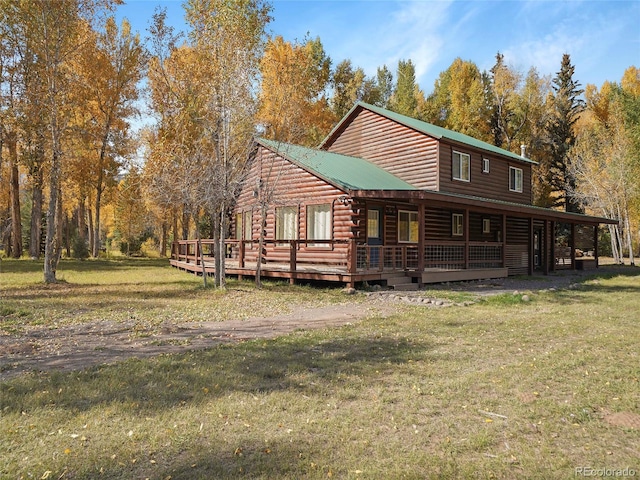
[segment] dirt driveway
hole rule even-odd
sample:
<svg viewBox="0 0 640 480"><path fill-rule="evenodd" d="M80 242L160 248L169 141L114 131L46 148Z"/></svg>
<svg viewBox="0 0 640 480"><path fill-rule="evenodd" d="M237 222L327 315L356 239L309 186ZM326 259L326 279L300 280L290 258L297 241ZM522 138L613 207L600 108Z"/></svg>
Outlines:
<svg viewBox="0 0 640 480"><path fill-rule="evenodd" d="M211 347L222 342L240 341L258 338L270 338L300 330L318 329L349 324L374 316L388 316L397 310L400 304L421 302L430 308L451 305L445 301L425 301L424 292L403 292L383 291L370 294L365 302L353 302L316 308L298 307L290 313L275 316L218 322L167 324L158 329L141 331L135 323L94 322L67 326L51 329L43 326L30 329L19 336L0 334L0 382L28 371L66 371L80 369L96 365L113 363L132 357L148 357ZM534 280L513 278L482 282L467 282L448 285L433 286L436 292L443 289L469 292L479 296L520 291L533 291L554 288L573 288L594 272L573 272L567 274L544 276ZM616 273L617 267L600 268L598 274Z"/></svg>
<svg viewBox="0 0 640 480"><path fill-rule="evenodd" d="M64 326L56 329L34 328L19 337L0 334L0 382L28 371L69 371L96 365L113 363L132 357L140 358L207 348L222 342L240 341L258 338L270 338L300 330L308 330L347 325L372 315L388 315L393 310L377 302L375 306L356 302L345 305L334 305L316 308L299 307L290 313L266 318L255 318L218 322L205 322L163 325L160 329L152 331L138 331L134 323L93 322L84 324Z"/></svg>

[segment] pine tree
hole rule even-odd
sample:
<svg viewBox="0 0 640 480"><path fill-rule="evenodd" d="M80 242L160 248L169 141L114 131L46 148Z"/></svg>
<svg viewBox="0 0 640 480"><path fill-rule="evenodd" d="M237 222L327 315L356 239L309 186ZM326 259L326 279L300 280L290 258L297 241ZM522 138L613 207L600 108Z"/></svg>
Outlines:
<svg viewBox="0 0 640 480"><path fill-rule="evenodd" d="M412 117L416 115L417 106L415 72L415 67L411 60L400 60L398 64L397 75L397 82L396 87L390 102L390 108L395 112Z"/></svg>
<svg viewBox="0 0 640 480"><path fill-rule="evenodd" d="M582 212L582 207L572 199L570 192L575 191L575 179L570 173L568 166L568 152L575 143L576 137L574 126L585 106L584 101L578 97L585 91L580 89L580 85L573 77L575 68L571 63L569 54L563 54L560 70L552 80L554 93L553 98L554 113L548 127L548 131L551 153L548 183L557 195L557 206L563 205L567 212Z"/></svg>

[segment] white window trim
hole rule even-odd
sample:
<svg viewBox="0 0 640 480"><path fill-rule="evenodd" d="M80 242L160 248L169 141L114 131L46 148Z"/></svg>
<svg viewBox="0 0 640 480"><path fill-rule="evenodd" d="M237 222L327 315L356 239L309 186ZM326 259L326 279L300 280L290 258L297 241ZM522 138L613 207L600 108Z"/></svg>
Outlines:
<svg viewBox="0 0 640 480"><path fill-rule="evenodd" d="M464 236L464 214L454 213L452 215L452 236Z"/></svg>
<svg viewBox="0 0 640 480"><path fill-rule="evenodd" d="M415 217L415 223L418 224L419 222L418 215L418 211L404 210L398 210L398 243L406 243L413 244L418 243L419 239L411 240L411 231L412 217ZM406 240L401 239L400 236L401 232L400 227L400 215L403 213L408 214L409 230L408 235L409 233L409 238ZM419 237L419 232L417 236Z"/></svg>
<svg viewBox="0 0 640 480"><path fill-rule="evenodd" d="M470 154L468 154L454 150L452 154L452 177L454 181L470 182L471 170L471 159ZM458 156L457 160L459 163L460 177L455 177L454 170L453 166L456 161L456 155ZM463 157L467 158L466 179L463 175L462 161Z"/></svg>
<svg viewBox="0 0 640 480"><path fill-rule="evenodd" d="M298 240L299 216L299 210L297 206L284 206L275 208L275 231L276 241L294 240ZM280 225L280 221L285 221L285 216L280 214L285 210L288 210L294 214L294 218L292 227L292 238L287 238L287 230L286 225ZM276 246L287 246L287 243L280 243Z"/></svg>
<svg viewBox="0 0 640 480"><path fill-rule="evenodd" d="M236 231L236 240L242 240L243 232L244 232L243 227L243 212L236 212L236 221L235 219L236 227L235 225Z"/></svg>
<svg viewBox="0 0 640 480"><path fill-rule="evenodd" d="M524 176L523 173L523 169L517 167L509 166L509 191L519 193L523 193L523 180ZM514 182L512 186L512 172L520 172L520 180L518 186L517 178L517 174L514 178L513 176Z"/></svg>
<svg viewBox="0 0 640 480"><path fill-rule="evenodd" d="M482 221L482 233L486 234L491 233L491 220L488 218L483 218Z"/></svg>
<svg viewBox="0 0 640 480"><path fill-rule="evenodd" d="M490 159L488 158L483 158L482 161L482 173L490 173Z"/></svg>
<svg viewBox="0 0 640 480"><path fill-rule="evenodd" d="M332 230L332 211L330 202L323 204L312 204L306 206L306 230L307 240L317 240L319 243L308 243L307 246L310 247L329 248L331 245L329 241L332 240L333 231ZM312 219L312 212L320 213L319 207L324 207L329 210L323 210L321 211L328 214L327 222L324 226L327 235L322 235L322 238L318 237L318 232L316 232L317 222L314 214ZM322 241L327 241L326 243Z"/></svg>
<svg viewBox="0 0 640 480"><path fill-rule="evenodd" d="M253 210L247 210L243 212L243 234L242 236L243 240L252 240L253 234Z"/></svg>

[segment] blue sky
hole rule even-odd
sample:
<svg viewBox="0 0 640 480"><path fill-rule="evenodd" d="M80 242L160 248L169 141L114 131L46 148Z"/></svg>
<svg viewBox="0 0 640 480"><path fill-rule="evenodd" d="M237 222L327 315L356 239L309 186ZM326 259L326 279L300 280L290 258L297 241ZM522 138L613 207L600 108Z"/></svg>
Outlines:
<svg viewBox="0 0 640 480"><path fill-rule="evenodd" d="M362 67L368 75L375 75L376 68L386 64L394 74L399 59L411 59L415 65L417 81L426 94L432 93L435 79L458 57L475 62L482 71L490 69L499 50L508 64L526 73L530 67L535 67L541 75L554 75L559 69L563 53L569 53L575 69L574 79L584 86L589 83L601 86L605 80L619 81L628 66L640 67L640 0L570 1L547 0L509 1L485 0L463 1L442 0L402 1L372 0L367 1L331 0L275 0L268 32L273 35L281 35L288 41L319 37L334 66L344 59L350 59L353 65ZM166 8L169 22L178 30L184 30L182 0L125 0L126 4L118 8L118 18L126 17L144 37L156 5Z"/></svg>

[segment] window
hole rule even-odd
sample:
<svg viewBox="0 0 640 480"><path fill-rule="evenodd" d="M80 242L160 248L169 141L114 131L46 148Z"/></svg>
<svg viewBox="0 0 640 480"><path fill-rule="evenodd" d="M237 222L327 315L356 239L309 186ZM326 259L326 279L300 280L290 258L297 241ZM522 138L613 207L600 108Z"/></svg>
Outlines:
<svg viewBox="0 0 640 480"><path fill-rule="evenodd" d="M320 205L309 205L307 208L307 239L314 240L331 240L331 208L330 204L322 204ZM309 246L328 246L328 244L309 244Z"/></svg>
<svg viewBox="0 0 640 480"><path fill-rule="evenodd" d="M452 235L455 236L462 236L463 234L463 214L452 214Z"/></svg>
<svg viewBox="0 0 640 480"><path fill-rule="evenodd" d="M297 207L282 207L280 208L276 208L276 240L297 240Z"/></svg>
<svg viewBox="0 0 640 480"><path fill-rule="evenodd" d="M243 240L252 240L252 210L248 210L243 213L243 228L244 226L243 235Z"/></svg>
<svg viewBox="0 0 640 480"><path fill-rule="evenodd" d="M242 238L242 234L243 230L242 225L242 220L243 218L242 213L237 213L236 216L236 223L235 228L236 240L241 240Z"/></svg>
<svg viewBox="0 0 640 480"><path fill-rule="evenodd" d="M418 212L412 211L404 211L400 210L398 213L398 242L417 243L419 238L419 233Z"/></svg>
<svg viewBox="0 0 640 480"><path fill-rule="evenodd" d="M236 213L236 240L252 240L252 212L249 210L241 213Z"/></svg>
<svg viewBox="0 0 640 480"><path fill-rule="evenodd" d="M483 218L482 221L482 232L485 233L490 233L491 231L491 220L488 218Z"/></svg>
<svg viewBox="0 0 640 480"><path fill-rule="evenodd" d="M380 211L376 209L369 209L367 212L367 238L380 238L380 227L379 229L380 221Z"/></svg>
<svg viewBox="0 0 640 480"><path fill-rule="evenodd" d="M453 179L456 180L470 182L470 155L454 151L453 154L453 162L452 167Z"/></svg>
<svg viewBox="0 0 640 480"><path fill-rule="evenodd" d="M509 189L510 191L522 193L523 189L523 170L519 168L514 167L510 167L509 172Z"/></svg>
<svg viewBox="0 0 640 480"><path fill-rule="evenodd" d="M490 160L487 158L483 158L482 161L482 173L489 173L490 171Z"/></svg>

